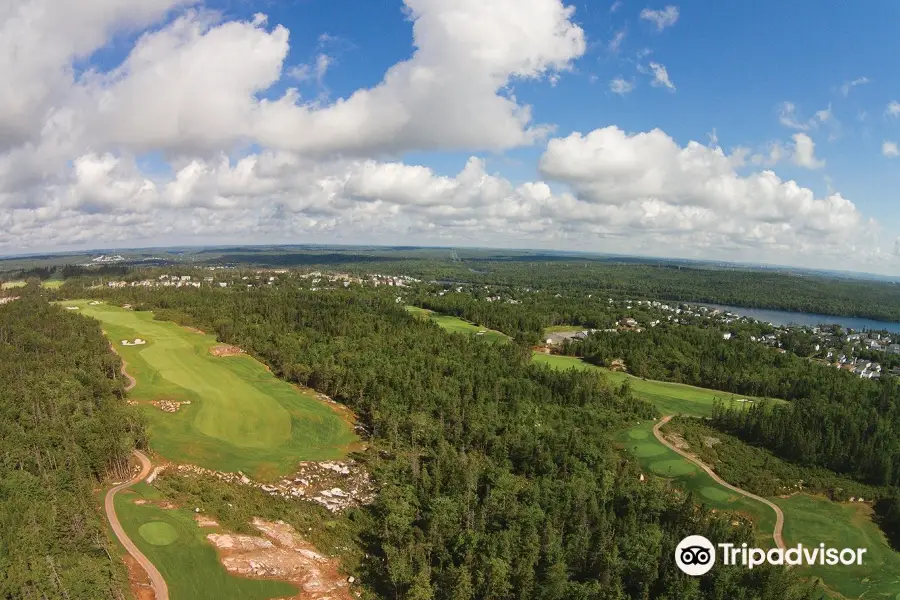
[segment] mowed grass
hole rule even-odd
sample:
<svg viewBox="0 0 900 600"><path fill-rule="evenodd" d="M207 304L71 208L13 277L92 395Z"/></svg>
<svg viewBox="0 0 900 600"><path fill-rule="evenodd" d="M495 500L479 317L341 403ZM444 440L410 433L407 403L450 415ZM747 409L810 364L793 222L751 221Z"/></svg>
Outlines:
<svg viewBox="0 0 900 600"><path fill-rule="evenodd" d="M741 399L760 400L754 398L717 390L696 387L683 384L641 379L622 372L610 370L590 364L576 357L553 355L535 352L533 358L534 362L545 364L557 369L564 370L571 368L594 370L603 374L612 382L616 384L628 381L635 395L653 404L665 415L681 415L699 417L707 417L711 415L714 402L718 400L726 404ZM747 405L750 403L736 403L736 405Z"/></svg>
<svg viewBox="0 0 900 600"><path fill-rule="evenodd" d="M138 547L157 568L166 580L171 600L220 600L228 598L239 598L243 600L264 600L294 596L298 591L296 587L285 582L246 579L229 574L219 561L215 549L206 539L207 534L217 532L219 528L200 528L193 519L191 511L184 509L163 509L152 503L161 499L157 491L148 485L141 483L116 495L115 501L116 513L125 531ZM137 499L149 501L140 505L133 503Z"/></svg>
<svg viewBox="0 0 900 600"><path fill-rule="evenodd" d="M27 283L24 281L8 281L4 282L0 282L0 290L14 289L15 288L24 287Z"/></svg>
<svg viewBox="0 0 900 600"><path fill-rule="evenodd" d="M619 433L615 441L624 449L633 455L644 471L670 480L674 486L685 492L694 492L696 502L704 504L713 510L725 513L733 513L750 519L756 526L756 541L759 546L765 548L774 548L773 534L776 518L773 510L761 503L728 490L717 483L700 468L663 445L654 436L652 430L656 422L649 419Z"/></svg>
<svg viewBox="0 0 900 600"><path fill-rule="evenodd" d="M49 289L57 289L61 287L65 282L64 280L46 280L41 283L42 287Z"/></svg>
<svg viewBox="0 0 900 600"><path fill-rule="evenodd" d="M470 335L476 335L480 332L485 332L479 336L492 343L505 343L509 341L509 337L505 334L501 332L476 325L460 318L441 314L436 312L418 307L410 306L406 306L406 310L412 315L423 318L429 318L437 324L446 330L455 333L460 333Z"/></svg>
<svg viewBox="0 0 900 600"><path fill-rule="evenodd" d="M871 518L872 508L863 504L835 503L825 498L798 494L789 498L772 498L785 514L784 538L788 548L801 543L805 546L816 547L821 543L833 548L866 548L862 566L848 565L803 567L800 572L805 575L821 578L829 588L848 598L864 598L900 600L900 554L890 548L881 531Z"/></svg>
<svg viewBox="0 0 900 600"><path fill-rule="evenodd" d="M78 306L82 314L98 319L113 345L127 363L127 370L138 382L128 396L137 401L147 415L151 448L165 458L221 471L242 471L259 479L269 479L292 471L298 461L336 459L345 456L349 445L357 441L352 426L328 404L275 377L258 361L247 355L215 357L209 351L217 343L214 336L193 332L170 322L154 321L152 313L129 311L105 304L90 306L87 301L65 302L63 306ZM166 413L149 403L157 400L190 401L174 413ZM147 340L145 345L123 346L121 340Z"/></svg>

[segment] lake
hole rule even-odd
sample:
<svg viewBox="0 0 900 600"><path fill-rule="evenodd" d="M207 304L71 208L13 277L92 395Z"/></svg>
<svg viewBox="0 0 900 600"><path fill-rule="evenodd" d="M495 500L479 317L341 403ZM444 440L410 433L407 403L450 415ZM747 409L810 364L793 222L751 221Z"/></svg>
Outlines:
<svg viewBox="0 0 900 600"><path fill-rule="evenodd" d="M879 321L870 319L803 313L763 309L750 308L703 303L701 305L748 317L776 325L798 325L813 326L825 324L838 324L843 327L859 331L868 329L878 331L885 330L894 333L900 333L900 323L894 322Z"/></svg>

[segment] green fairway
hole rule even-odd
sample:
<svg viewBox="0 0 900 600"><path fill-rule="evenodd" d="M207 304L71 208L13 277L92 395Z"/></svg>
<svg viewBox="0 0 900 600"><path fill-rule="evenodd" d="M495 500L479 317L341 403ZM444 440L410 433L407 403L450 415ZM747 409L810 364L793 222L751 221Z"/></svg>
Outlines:
<svg viewBox="0 0 900 600"><path fill-rule="evenodd" d="M784 539L789 548L800 543L810 547L825 543L826 547L843 548L866 548L862 566L848 565L804 567L802 573L821 578L828 587L849 598L875 598L889 600L900 599L900 555L889 547L880 529L871 519L871 508L861 504L835 503L825 498L800 495L785 499L772 499L785 513Z"/></svg>
<svg viewBox="0 0 900 600"><path fill-rule="evenodd" d="M425 318L429 318L444 329L451 332L466 334L474 334L492 343L508 343L509 337L501 332L493 330L473 324L460 318L441 314L423 308L411 306L405 307L409 313L415 316ZM483 335L477 335L482 331Z"/></svg>
<svg viewBox="0 0 900 600"><path fill-rule="evenodd" d="M711 415L714 402L718 399L726 403L747 397L716 390L696 387L683 384L641 379L625 373L610 370L590 364L576 357L553 355L536 352L533 355L533 360L561 370L572 368L595 370L602 373L612 382L618 384L624 381L628 381L635 395L652 403L665 415L680 415L706 417ZM758 399L749 397L752 401Z"/></svg>
<svg viewBox="0 0 900 600"><path fill-rule="evenodd" d="M775 514L773 510L759 502L733 492L721 486L697 466L666 447L653 436L652 429L656 422L649 419L619 433L616 440L619 445L633 455L645 471L669 479L679 490L694 492L697 503L704 503L712 510L738 514L752 520L756 526L757 544L765 548L774 547L772 535L775 525Z"/></svg>
<svg viewBox="0 0 900 600"><path fill-rule="evenodd" d="M46 280L41 283L42 287L49 289L57 289L61 287L65 283L64 280Z"/></svg>
<svg viewBox="0 0 900 600"><path fill-rule="evenodd" d="M130 399L137 401L147 415L152 449L168 459L223 471L243 471L263 480L292 471L298 461L336 459L345 456L348 445L358 441L350 424L330 405L274 377L261 363L246 355L215 357L209 351L216 343L214 336L193 332L170 322L155 321L151 312L130 311L105 304L91 306L87 301L65 302L64 306L79 306L82 314L98 319L114 347L127 363L127 371L137 380L137 386L129 394ZM188 402L175 413L164 412L149 402L161 400ZM144 345L123 345L122 340L132 341L138 338L146 341Z"/></svg>
<svg viewBox="0 0 900 600"><path fill-rule="evenodd" d="M297 588L285 582L246 579L229 574L219 561L215 549L204 536L217 530L213 528L199 528L188 510L180 509L165 510L151 503L135 504L136 499L152 501L160 499L157 491L143 483L133 486L133 491L120 492L115 499L116 512L125 531L165 578L171 600L220 600L228 598L239 598L243 600L263 600L292 596L298 592Z"/></svg>

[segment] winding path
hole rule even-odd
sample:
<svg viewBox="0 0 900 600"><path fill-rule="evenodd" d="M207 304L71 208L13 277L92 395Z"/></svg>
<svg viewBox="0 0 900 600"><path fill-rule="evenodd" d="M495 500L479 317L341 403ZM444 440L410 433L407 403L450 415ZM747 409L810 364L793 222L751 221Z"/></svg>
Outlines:
<svg viewBox="0 0 900 600"><path fill-rule="evenodd" d="M155 593L156 600L169 600L167 585L162 575L147 557L143 554L126 534L117 517L114 504L115 495L120 491L145 479L151 471L152 466L148 457L137 449L132 452L142 464L141 472L131 480L113 487L106 494L104 504L106 514L113 532L128 552L144 569L148 575Z"/></svg>
<svg viewBox="0 0 900 600"><path fill-rule="evenodd" d="M712 469L697 458L672 444L664 437L659 429L672 419L671 415L662 418L653 428L653 434L660 443L702 469L717 483L730 490L744 496L760 502L772 508L776 514L776 524L773 533L773 540L778 548L785 550L786 548L783 538L784 514L780 507L769 500L742 489L729 484L716 474Z"/></svg>
<svg viewBox="0 0 900 600"><path fill-rule="evenodd" d="M133 450L133 454L140 462L142 466L140 473L131 480L113 487L107 492L104 502L104 509L113 532L129 554L138 562L148 575L155 594L156 600L169 600L167 585L162 575L152 563L137 547L125 532L115 512L114 498L117 493L147 478L152 468L151 462L145 454L137 450ZM122 360L121 374L128 379L128 383L125 388L126 392L132 390L136 384L136 380L126 372L127 363ZM114 352L115 348L110 344Z"/></svg>

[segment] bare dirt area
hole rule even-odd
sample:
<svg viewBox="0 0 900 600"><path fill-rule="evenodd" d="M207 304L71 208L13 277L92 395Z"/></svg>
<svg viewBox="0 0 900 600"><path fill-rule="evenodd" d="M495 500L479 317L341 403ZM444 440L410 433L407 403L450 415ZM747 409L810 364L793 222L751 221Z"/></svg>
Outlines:
<svg viewBox="0 0 900 600"><path fill-rule="evenodd" d="M295 584L300 588L300 593L292 598L296 600L353 600L350 588L351 580L340 572L338 561L320 554L289 525L281 521L271 522L256 518L252 524L264 537L233 534L208 534L207 539L217 548L221 562L230 573L246 577L277 579Z"/></svg>
<svg viewBox="0 0 900 600"><path fill-rule="evenodd" d="M238 355L243 354L243 350L235 346L227 344L220 344L210 348L210 353L215 356L220 357L234 356Z"/></svg>
<svg viewBox="0 0 900 600"><path fill-rule="evenodd" d="M688 443L681 435L674 433L665 434L666 439L675 447L681 450L688 450L690 447Z"/></svg>
<svg viewBox="0 0 900 600"><path fill-rule="evenodd" d="M203 335L206 333L202 330L194 327L187 326L183 326L184 328L185 329L191 332L196 333Z"/></svg>
<svg viewBox="0 0 900 600"><path fill-rule="evenodd" d="M143 568L130 554L126 554L123 559L128 572L129 583L132 594L135 600L155 600L155 594L148 576L146 572Z"/></svg>
<svg viewBox="0 0 900 600"><path fill-rule="evenodd" d="M194 518L200 528L218 527L219 523L213 519L204 515L200 514L195 514Z"/></svg>

